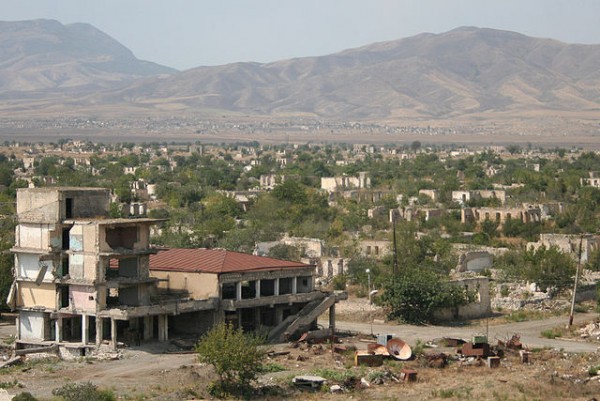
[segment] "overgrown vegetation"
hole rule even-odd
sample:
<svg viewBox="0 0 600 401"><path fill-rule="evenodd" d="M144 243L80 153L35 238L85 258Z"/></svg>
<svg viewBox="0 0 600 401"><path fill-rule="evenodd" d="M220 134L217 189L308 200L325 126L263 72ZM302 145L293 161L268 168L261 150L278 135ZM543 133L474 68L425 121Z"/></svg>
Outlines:
<svg viewBox="0 0 600 401"><path fill-rule="evenodd" d="M98 389L98 387L90 382L84 383L68 383L59 388L53 390L52 394L56 396L61 400L66 401L116 401L116 398L112 391Z"/></svg>
<svg viewBox="0 0 600 401"><path fill-rule="evenodd" d="M219 378L218 382L211 383L209 390L214 396L226 397L230 394L237 395L249 395L252 390L252 384L261 372L265 370L264 360L266 356L265 352L261 347L263 339L251 334L245 334L241 328L236 329L230 324L222 323L215 326L201 338L196 348L199 361L213 366Z"/></svg>

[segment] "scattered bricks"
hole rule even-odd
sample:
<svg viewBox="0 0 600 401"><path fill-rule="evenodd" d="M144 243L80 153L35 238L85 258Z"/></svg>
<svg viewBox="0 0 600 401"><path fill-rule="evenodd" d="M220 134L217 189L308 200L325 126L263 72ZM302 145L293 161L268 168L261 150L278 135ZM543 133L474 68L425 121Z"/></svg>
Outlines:
<svg viewBox="0 0 600 401"><path fill-rule="evenodd" d="M521 363L525 364L529 364L530 362L530 355L531 353L529 351L521 350L519 352Z"/></svg>
<svg viewBox="0 0 600 401"><path fill-rule="evenodd" d="M500 367L500 358L498 357L491 356L487 358L487 366L490 368L496 368Z"/></svg>
<svg viewBox="0 0 600 401"><path fill-rule="evenodd" d="M438 353L440 354L435 354L425 355L425 359L426 359L429 367L434 368L443 368L448 365L447 364L447 355L443 353Z"/></svg>
<svg viewBox="0 0 600 401"><path fill-rule="evenodd" d="M417 371L408 369L402 369L401 371L400 378L402 381L409 382L415 382L417 379Z"/></svg>
<svg viewBox="0 0 600 401"><path fill-rule="evenodd" d="M489 344L485 343L473 345L475 344L468 342L462 345L462 347L460 351L463 355L469 357L471 356L484 358L490 355L490 348Z"/></svg>
<svg viewBox="0 0 600 401"><path fill-rule="evenodd" d="M383 355L378 355L370 354L366 352L362 351L357 351L355 354L355 366L366 366L375 367L383 365Z"/></svg>
<svg viewBox="0 0 600 401"><path fill-rule="evenodd" d="M342 345L334 345L333 348L333 352L335 353L342 354L348 351L348 349L346 346Z"/></svg>

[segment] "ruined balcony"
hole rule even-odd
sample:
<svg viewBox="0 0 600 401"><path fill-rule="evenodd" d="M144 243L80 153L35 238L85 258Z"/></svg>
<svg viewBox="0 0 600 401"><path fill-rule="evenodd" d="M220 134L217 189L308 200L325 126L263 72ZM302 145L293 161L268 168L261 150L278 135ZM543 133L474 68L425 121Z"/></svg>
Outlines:
<svg viewBox="0 0 600 401"><path fill-rule="evenodd" d="M266 306L282 304L304 303L319 299L325 298L327 294L320 291L311 291L313 292L280 295L276 296L270 296L255 298L237 300L229 299L225 299L221 300L222 309L226 311L234 311L241 308L251 308L261 306Z"/></svg>

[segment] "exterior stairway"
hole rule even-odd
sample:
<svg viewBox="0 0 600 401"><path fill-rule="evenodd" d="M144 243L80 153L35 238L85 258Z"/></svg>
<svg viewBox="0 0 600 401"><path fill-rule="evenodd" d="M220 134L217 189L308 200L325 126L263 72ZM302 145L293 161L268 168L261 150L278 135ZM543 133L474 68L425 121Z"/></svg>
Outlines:
<svg viewBox="0 0 600 401"><path fill-rule="evenodd" d="M278 342L285 341L294 335L298 331L309 326L323 313L334 304L338 299L335 294L328 294L322 299L318 299L310 302L295 315L289 316L277 326L270 331L268 338L268 342Z"/></svg>

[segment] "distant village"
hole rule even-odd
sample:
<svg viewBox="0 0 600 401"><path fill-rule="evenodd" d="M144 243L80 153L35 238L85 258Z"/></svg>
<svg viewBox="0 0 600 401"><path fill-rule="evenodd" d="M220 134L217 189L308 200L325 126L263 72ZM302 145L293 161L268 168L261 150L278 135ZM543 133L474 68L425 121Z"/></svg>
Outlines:
<svg viewBox="0 0 600 401"><path fill-rule="evenodd" d="M266 331L271 339L289 338L328 310L334 327L335 305L350 296L379 298L402 271L422 268L465 290L466 302L435 309L431 318L438 321L476 318L529 306L535 308L566 308L576 275L579 282L578 300L596 299L596 286L600 273L600 154L576 149L534 149L514 145L479 148L427 146L418 141L404 146L361 144L298 144L262 145L256 142L220 145L151 143L104 144L65 139L54 143L4 143L0 150L3 246L17 255L14 282L5 288L8 307L21 311L18 340L23 344L50 341L99 346L105 341L115 349L118 341L167 340L169 330L203 333L214 322L228 320L246 329ZM13 271L13 262L8 261L4 271Z"/></svg>

